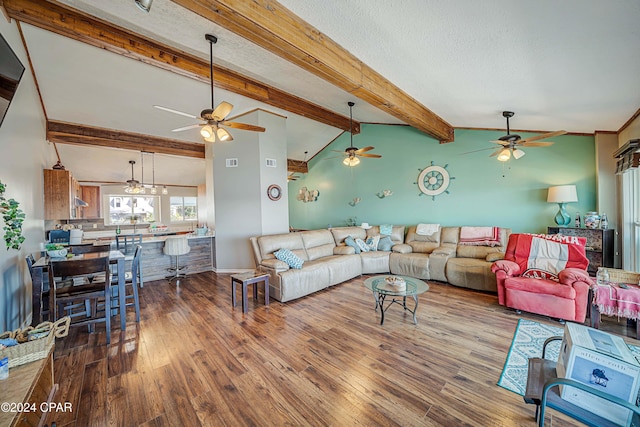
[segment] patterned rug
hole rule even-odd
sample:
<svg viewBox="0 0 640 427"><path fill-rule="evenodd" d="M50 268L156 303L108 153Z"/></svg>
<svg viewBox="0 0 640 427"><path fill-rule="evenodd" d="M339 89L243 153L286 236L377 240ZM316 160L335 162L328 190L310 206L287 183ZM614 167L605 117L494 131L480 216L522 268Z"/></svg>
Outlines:
<svg viewBox="0 0 640 427"><path fill-rule="evenodd" d="M532 357L541 357L543 344L546 339L552 336L559 336L563 335L564 327L546 325L530 320L520 319L518 323L510 349L505 362L503 370L497 385L520 395L524 396L525 392L528 370L528 359ZM547 346L547 352L545 358L557 361L561 342L559 341L554 341ZM640 347L629 345L630 349L639 361L640 359Z"/></svg>

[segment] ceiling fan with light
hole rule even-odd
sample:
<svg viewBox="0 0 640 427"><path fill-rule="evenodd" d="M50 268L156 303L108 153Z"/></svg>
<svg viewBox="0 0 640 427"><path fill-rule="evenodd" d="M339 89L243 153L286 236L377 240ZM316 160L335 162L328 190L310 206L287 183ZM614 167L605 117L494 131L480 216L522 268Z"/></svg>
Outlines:
<svg viewBox="0 0 640 427"><path fill-rule="evenodd" d="M172 132L178 132L201 127L200 132L206 142L223 141L232 141L233 137L225 127L258 132L264 132L266 128L258 126L225 120L233 108L233 104L223 101L215 108L214 93L213 62L213 44L217 43L217 37L206 33L205 38L210 43L210 76L211 98L211 108L202 110L199 117L186 113L154 104L154 108L194 119L199 119L204 122L173 129Z"/></svg>
<svg viewBox="0 0 640 427"><path fill-rule="evenodd" d="M508 111L503 111L502 114L507 120L507 134L494 141L490 142L501 145L501 148L499 148L490 154L490 157L497 156L497 160L502 161L508 161L512 155L515 160L519 159L526 154L520 147L541 147L553 145L553 142L547 141L538 141L540 140L565 134L568 132L564 130L550 132L522 139L520 135L514 134L510 134L509 119L514 116L514 112Z"/></svg>
<svg viewBox="0 0 640 427"><path fill-rule="evenodd" d="M380 158L383 156L367 152L374 149L376 147L369 146L359 149L353 146L353 134L352 113L352 109L355 103L350 101L348 104L350 111L350 146L343 151L333 150L332 151L341 153L346 156L343 161L343 165L344 164L351 167L358 165L360 161L359 157Z"/></svg>

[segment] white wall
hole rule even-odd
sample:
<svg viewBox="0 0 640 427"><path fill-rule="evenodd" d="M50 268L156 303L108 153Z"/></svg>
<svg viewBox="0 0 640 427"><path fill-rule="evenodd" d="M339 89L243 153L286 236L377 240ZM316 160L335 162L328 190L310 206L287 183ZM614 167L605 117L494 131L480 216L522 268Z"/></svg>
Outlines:
<svg viewBox="0 0 640 427"><path fill-rule="evenodd" d="M4 19L0 19L0 32L10 45L26 69L8 111L0 128L0 180L8 186L5 197L17 199L26 215L23 232L26 239L20 251L6 249L4 241L0 241L0 331L12 329L31 323L31 280L26 267L25 257L28 252L40 252L40 243L44 241L44 220L43 169L50 167L55 163L55 154L52 146L45 141L45 119L23 45L15 21L8 23Z"/></svg>
<svg viewBox="0 0 640 427"><path fill-rule="evenodd" d="M287 232L289 222L288 213L286 145L286 118L267 112L258 110L237 119L238 121L266 127L266 132L262 133L233 130L234 141L225 143L217 142L213 144L214 160L213 164L214 182L216 245L216 272L229 272L247 270L255 267L249 243L249 237L258 235ZM269 200L266 194L267 187L272 184L278 184L282 189L282 198L277 201ZM267 168L264 163L266 158L276 159L277 168ZM225 167L228 158L238 158L238 167Z"/></svg>
<svg viewBox="0 0 640 427"><path fill-rule="evenodd" d="M612 155L618 148L618 136L616 133L604 132L596 132L595 137L596 150L597 200L597 208L598 212L607 214L607 218L609 222L609 228L615 229L615 255L614 266L620 267L620 235L619 218L617 196L617 178L615 174L616 164L616 160Z"/></svg>

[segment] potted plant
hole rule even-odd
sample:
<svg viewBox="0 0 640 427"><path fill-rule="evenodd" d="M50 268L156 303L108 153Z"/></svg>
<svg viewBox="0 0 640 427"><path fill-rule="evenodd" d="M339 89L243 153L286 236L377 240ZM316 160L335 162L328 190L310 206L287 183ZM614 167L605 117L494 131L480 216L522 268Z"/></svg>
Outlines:
<svg viewBox="0 0 640 427"><path fill-rule="evenodd" d="M4 238L7 249L14 249L19 250L26 237L22 236L22 228L25 217L24 213L19 207L19 202L18 202L12 198L10 199L5 198L6 185L0 181L0 209L4 221L4 225L3 229L4 233Z"/></svg>

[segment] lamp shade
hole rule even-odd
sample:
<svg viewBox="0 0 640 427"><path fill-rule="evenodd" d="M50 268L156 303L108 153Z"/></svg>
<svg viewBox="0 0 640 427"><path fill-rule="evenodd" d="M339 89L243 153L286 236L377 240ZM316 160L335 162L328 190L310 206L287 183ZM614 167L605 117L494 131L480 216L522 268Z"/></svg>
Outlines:
<svg viewBox="0 0 640 427"><path fill-rule="evenodd" d="M576 187L575 185L563 185L561 186L555 186L549 187L548 192L547 203L563 203L576 202L578 201Z"/></svg>

